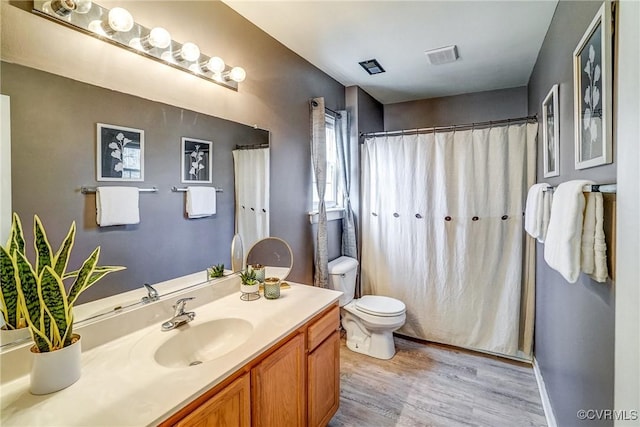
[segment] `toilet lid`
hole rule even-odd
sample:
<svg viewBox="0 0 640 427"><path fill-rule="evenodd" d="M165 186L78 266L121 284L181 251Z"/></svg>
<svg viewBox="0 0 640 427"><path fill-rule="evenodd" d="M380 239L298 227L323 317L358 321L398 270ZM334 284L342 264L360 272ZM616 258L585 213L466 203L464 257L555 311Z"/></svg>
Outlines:
<svg viewBox="0 0 640 427"><path fill-rule="evenodd" d="M356 301L355 305L357 309L365 313L378 316L385 316L389 317L403 314L407 308L404 303L391 297L367 295L362 297Z"/></svg>

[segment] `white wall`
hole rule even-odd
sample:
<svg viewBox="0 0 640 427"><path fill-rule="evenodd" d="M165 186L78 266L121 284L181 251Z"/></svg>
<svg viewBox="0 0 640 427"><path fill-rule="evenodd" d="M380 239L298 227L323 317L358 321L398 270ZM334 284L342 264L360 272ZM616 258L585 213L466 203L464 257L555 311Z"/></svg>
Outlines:
<svg viewBox="0 0 640 427"><path fill-rule="evenodd" d="M618 152L617 235L617 248L615 342L615 411L625 411L628 419L616 421L615 426L637 426L640 421L632 417L629 411L635 410L640 417L640 238L640 102L640 32L638 23L640 22L640 3L636 0L622 0L619 4L620 10L619 14L617 64L617 88L615 95L617 101L614 108L617 113L617 126L616 139Z"/></svg>

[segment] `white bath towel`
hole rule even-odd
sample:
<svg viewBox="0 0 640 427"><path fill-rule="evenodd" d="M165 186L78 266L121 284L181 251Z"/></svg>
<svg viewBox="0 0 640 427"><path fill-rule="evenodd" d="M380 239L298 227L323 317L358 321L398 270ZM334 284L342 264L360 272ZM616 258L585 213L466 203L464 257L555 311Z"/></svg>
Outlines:
<svg viewBox="0 0 640 427"><path fill-rule="evenodd" d="M96 194L96 198L97 224L102 227L117 225L138 224L140 221L139 208L139 191L137 187L127 187L109 186L107 187L97 187Z"/></svg>
<svg viewBox="0 0 640 427"><path fill-rule="evenodd" d="M186 203L186 211L189 218L200 218L210 216L216 214L216 189L213 187L201 187L189 186L187 188Z"/></svg>
<svg viewBox="0 0 640 427"><path fill-rule="evenodd" d="M581 259L581 267L582 271L589 275L595 280L602 283L606 281L608 274L605 236L603 227L604 215L603 197L601 193L587 193L587 198L583 224Z"/></svg>
<svg viewBox="0 0 640 427"><path fill-rule="evenodd" d="M559 272L569 282L574 284L577 280L580 272L581 252L581 245L585 199L582 192L583 186L594 182L585 180L575 180L563 183L558 186L554 193L550 219L545 242L544 258L548 265Z"/></svg>
<svg viewBox="0 0 640 427"><path fill-rule="evenodd" d="M538 239L542 236L542 242L544 239L544 234L546 234L546 230L543 225L544 209L544 196L549 185L545 183L539 183L531 186L528 192L525 211L525 230L534 238Z"/></svg>

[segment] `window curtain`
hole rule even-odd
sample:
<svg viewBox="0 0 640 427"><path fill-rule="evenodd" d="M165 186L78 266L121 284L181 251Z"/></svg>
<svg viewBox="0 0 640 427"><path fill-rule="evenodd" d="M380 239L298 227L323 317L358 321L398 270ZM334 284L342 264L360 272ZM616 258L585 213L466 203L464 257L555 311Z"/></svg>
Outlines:
<svg viewBox="0 0 640 427"><path fill-rule="evenodd" d="M245 252L245 258L248 251L255 242L269 236L269 221L270 155L269 148L262 148L258 149L245 149L233 150L235 187L235 232L240 235Z"/></svg>
<svg viewBox="0 0 640 427"><path fill-rule="evenodd" d="M356 231L353 212L350 201L351 189L351 181L349 172L351 169L353 159L350 154L350 142L348 138L348 116L346 111L338 111L335 118L335 134L338 156L338 161L340 164L339 172L340 178L344 192L344 216L342 220L342 240L341 251L342 255L358 259L358 255L356 237Z"/></svg>
<svg viewBox="0 0 640 427"><path fill-rule="evenodd" d="M319 198L318 209L319 216L317 227L316 241L314 259L314 286L325 288L328 286L328 252L327 221L325 201L326 175L326 140L325 117L325 103L323 97L312 99L310 103L311 115L311 136L310 140L313 172L316 180L317 193Z"/></svg>

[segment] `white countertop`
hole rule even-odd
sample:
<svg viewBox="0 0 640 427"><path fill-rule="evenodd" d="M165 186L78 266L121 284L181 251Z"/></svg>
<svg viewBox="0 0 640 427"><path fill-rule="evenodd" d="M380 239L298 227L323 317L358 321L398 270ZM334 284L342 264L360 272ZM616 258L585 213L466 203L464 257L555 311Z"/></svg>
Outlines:
<svg viewBox="0 0 640 427"><path fill-rule="evenodd" d="M119 316L112 317L103 325L94 324L78 330L89 343L87 350L83 344L82 363L82 375L78 382L63 390L45 396L34 396L29 393L29 374L23 375L1 384L1 407L0 425L5 426L138 426L157 424L224 379L334 302L338 300L340 292L291 283L291 288L282 290L280 299L268 300L263 297L255 301L241 301L239 291L234 291L199 307L195 305L187 308L196 312L196 319L179 329L191 327L219 318L242 318L252 323L253 331L249 340L227 354L199 365L183 368L166 368L156 363L153 354L158 345L181 330L162 332L159 326L171 316L161 315L149 303L149 313L144 306L134 314L138 317L146 315L153 316L154 323L100 345L91 344L91 335L106 327L112 328ZM130 316L120 318L120 323L132 321ZM234 276L232 285L239 289L239 281ZM170 310L171 301L164 301L164 305ZM177 296L190 296L189 292Z"/></svg>

